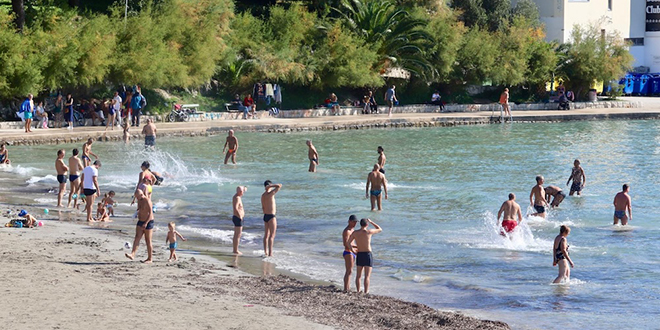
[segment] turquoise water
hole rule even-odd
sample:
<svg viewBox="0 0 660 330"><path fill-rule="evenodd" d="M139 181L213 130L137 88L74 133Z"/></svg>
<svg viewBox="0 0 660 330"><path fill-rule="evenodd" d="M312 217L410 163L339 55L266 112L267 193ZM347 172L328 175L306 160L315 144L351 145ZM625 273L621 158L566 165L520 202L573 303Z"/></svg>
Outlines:
<svg viewBox="0 0 660 330"><path fill-rule="evenodd" d="M574 329L657 328L660 305L660 264L657 220L660 209L656 195L658 180L660 121L595 121L591 122L497 125L443 128L296 133L292 134L236 133L240 143L237 165L222 165L224 136L201 138L159 138L157 152L147 153L138 145L96 143L94 149L104 162L99 178L102 190L116 189L119 201L126 207L142 161L151 160L153 169L174 176L153 191L159 220L175 219L184 235L196 236L228 252L232 236L231 198L237 185L249 186L245 197L246 223L242 248L249 258L260 256L263 223L259 200L266 178L284 185L278 196L278 227L274 257L268 259L279 268L322 280L341 282L343 271L341 232L350 214L371 218L385 229L373 238L375 269L371 293L391 295L445 309L462 310L469 314L505 321L515 328ZM511 239L499 236L494 216L510 191L516 194L525 214L530 212L528 198L536 174L545 175L546 183L564 187L575 158L581 159L588 181L582 197L569 197L544 220L528 216ZM52 171L57 146L10 147L15 172L35 187L53 187L56 181ZM377 158L376 146L385 147L390 194L382 212L370 212L364 193L366 177ZM558 270L552 266L551 243L563 223L573 228L568 240L575 265L569 285L550 285ZM612 199L626 181L632 185L633 211L632 231L612 226ZM309 173L305 140L311 138L320 153L319 173ZM38 203L54 203L55 194L45 193ZM119 217L117 223L130 223L129 219Z"/></svg>

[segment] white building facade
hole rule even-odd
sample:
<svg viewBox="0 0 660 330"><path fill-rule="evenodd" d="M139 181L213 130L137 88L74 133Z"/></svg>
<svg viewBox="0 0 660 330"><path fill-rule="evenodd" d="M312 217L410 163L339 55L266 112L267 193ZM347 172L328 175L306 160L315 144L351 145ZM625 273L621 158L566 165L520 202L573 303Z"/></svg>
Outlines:
<svg viewBox="0 0 660 330"><path fill-rule="evenodd" d="M594 25L599 26L603 34L617 32L631 44L630 51L635 58L634 67L648 67L651 72L660 72L660 0L534 0L539 9L540 17L546 28L546 39L550 41L569 42L574 25ZM646 68L639 68L642 72Z"/></svg>

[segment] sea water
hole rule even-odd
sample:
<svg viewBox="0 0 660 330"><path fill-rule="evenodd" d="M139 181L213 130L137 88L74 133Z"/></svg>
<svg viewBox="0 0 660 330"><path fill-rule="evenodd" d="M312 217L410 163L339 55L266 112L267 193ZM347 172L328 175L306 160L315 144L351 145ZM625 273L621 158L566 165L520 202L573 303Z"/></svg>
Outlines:
<svg viewBox="0 0 660 330"><path fill-rule="evenodd" d="M236 165L222 165L224 136L185 138L158 138L156 152L145 152L139 140L128 146L120 143L94 143L94 150L103 160L98 179L103 193L115 189L118 203L127 207L143 160L150 160L153 169L167 177L163 185L154 189L153 198L159 227L166 227L162 221L176 221L181 232L226 252L230 249L233 227L231 220L231 199L238 184L249 187L244 197L246 216L241 248L248 257L261 257L263 225L260 201L264 179L284 184L277 196L278 226L274 257L265 259L280 269L341 285L343 270L341 234L350 214L369 218L383 227L383 232L373 237L375 268L370 292L421 302L440 309L459 310L471 315L504 321L518 329L613 329L617 328L646 329L658 327L660 306L660 235L658 191L660 156L660 121L591 121L587 122L497 125L443 128L363 130L277 134L236 132L240 143ZM66 149L68 158L74 145L8 147L14 166L2 169L25 179L25 185L45 192L34 202L46 205L56 200L53 165L58 147ZM539 173L550 184L565 188L574 158L580 158L588 180L582 197L568 197L559 208L551 210L547 220L530 216L529 193ZM372 213L365 192L366 179L377 158L376 146L383 146L386 154L389 199L383 201L384 211ZM558 269L552 266L552 242L563 223L573 228L568 240L575 267L569 284L551 285ZM515 193L526 217L511 238L500 236L496 218L497 211L510 192ZM628 231L612 226L613 198L624 183L630 183L634 218ZM318 173L308 173L306 139L312 139L320 155ZM115 225L132 221L118 216Z"/></svg>

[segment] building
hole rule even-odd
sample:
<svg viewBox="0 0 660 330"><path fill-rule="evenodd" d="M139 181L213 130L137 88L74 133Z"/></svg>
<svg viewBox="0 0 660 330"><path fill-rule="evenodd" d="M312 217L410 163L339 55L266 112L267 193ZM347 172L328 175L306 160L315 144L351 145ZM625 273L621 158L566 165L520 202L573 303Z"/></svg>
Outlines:
<svg viewBox="0 0 660 330"><path fill-rule="evenodd" d="M634 67L641 71L660 72L660 0L533 0L537 5L541 19L546 28L546 37L547 41L569 42L574 25L598 25L603 35L615 31L630 43L630 52L635 57Z"/></svg>

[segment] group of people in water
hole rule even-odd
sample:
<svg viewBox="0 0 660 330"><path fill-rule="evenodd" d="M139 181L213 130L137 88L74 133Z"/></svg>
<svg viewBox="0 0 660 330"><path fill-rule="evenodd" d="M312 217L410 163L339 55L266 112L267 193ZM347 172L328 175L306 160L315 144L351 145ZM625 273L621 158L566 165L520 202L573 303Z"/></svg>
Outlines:
<svg viewBox="0 0 660 330"><path fill-rule="evenodd" d="M529 196L530 204L536 212L530 215L545 218L549 208L557 207L567 197L560 187L550 185L543 187L545 181L542 175L537 175L536 180L536 185L532 188ZM570 280L570 268L575 266L569 255L568 250L569 245L566 238L570 232L570 228L562 224L559 235L554 239L553 250L553 266L559 266L559 274L553 283L559 283ZM502 218L500 235L506 236L513 232L523 219L521 208L515 201L516 195L510 192L508 200L501 205L497 215L497 221ZM631 199L628 193L630 188L629 184L623 184L621 192L617 193L613 202L615 210L612 224L617 225L621 220L621 225L625 226L632 217ZM567 186L571 183L569 195L580 195L586 184L586 176L579 160L576 159L570 175L567 181Z"/></svg>

